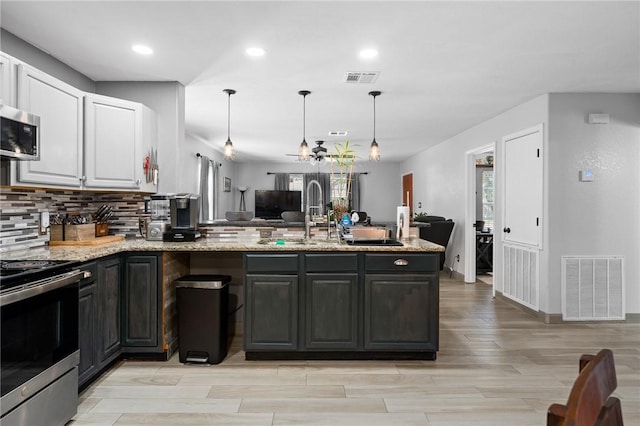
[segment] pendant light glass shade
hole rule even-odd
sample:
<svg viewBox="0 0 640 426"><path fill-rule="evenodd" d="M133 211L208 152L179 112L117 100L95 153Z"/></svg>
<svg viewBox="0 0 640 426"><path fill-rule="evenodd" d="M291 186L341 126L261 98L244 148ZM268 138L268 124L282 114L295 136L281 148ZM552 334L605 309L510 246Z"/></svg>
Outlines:
<svg viewBox="0 0 640 426"><path fill-rule="evenodd" d="M223 91L228 94L228 138L225 143L223 152L224 154L224 158L230 160L234 160L235 156L233 145L230 139L230 99L231 95L236 93L236 91L232 89L224 89Z"/></svg>
<svg viewBox="0 0 640 426"><path fill-rule="evenodd" d="M298 152L298 157L299 161L309 161L310 157L310 150L308 145L306 141L306 122L305 124L306 116L306 96L312 92L306 90L302 90L297 93L303 97L303 139L300 145Z"/></svg>
<svg viewBox="0 0 640 426"><path fill-rule="evenodd" d="M370 147L369 156L370 161L380 161L380 151L378 143L376 141L375 136L376 124L375 126L376 120L376 116L375 101L376 97L382 93L379 91L370 91L369 95L373 96L373 118L374 116L373 125L373 140Z"/></svg>
<svg viewBox="0 0 640 426"><path fill-rule="evenodd" d="M298 159L301 161L305 161L309 160L310 156L310 152L309 147L306 141L304 139L300 145L298 152Z"/></svg>

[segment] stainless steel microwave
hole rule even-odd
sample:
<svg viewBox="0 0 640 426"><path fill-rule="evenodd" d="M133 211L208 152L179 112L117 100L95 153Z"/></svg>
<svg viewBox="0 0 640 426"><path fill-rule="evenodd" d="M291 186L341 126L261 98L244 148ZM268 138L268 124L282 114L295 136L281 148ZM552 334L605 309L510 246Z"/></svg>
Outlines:
<svg viewBox="0 0 640 426"><path fill-rule="evenodd" d="M40 160L40 117L5 105L0 105L0 118L1 124L0 147L0 156L5 157L22 160Z"/></svg>

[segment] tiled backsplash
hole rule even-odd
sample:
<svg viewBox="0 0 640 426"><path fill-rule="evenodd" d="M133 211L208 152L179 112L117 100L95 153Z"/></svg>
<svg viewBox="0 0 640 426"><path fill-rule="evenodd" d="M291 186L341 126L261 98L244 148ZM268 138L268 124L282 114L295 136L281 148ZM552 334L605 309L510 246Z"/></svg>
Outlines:
<svg viewBox="0 0 640 426"><path fill-rule="evenodd" d="M39 235L39 212L47 211L52 215L56 214L77 213L84 214L95 213L102 204L112 205L114 214L109 222L109 235L124 235L128 238L140 237L138 229L138 218L144 213L144 195L132 193L99 193L44 189L31 189L2 187L0 194L0 252L18 250L45 245L49 240L49 235Z"/></svg>

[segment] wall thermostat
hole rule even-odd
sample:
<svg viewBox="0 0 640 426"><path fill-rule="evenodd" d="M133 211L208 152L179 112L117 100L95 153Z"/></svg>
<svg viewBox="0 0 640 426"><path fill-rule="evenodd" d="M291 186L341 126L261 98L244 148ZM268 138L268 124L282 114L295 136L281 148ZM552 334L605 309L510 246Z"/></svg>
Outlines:
<svg viewBox="0 0 640 426"><path fill-rule="evenodd" d="M588 120L589 124L609 124L610 119L609 114L595 113L593 113L588 115Z"/></svg>
<svg viewBox="0 0 640 426"><path fill-rule="evenodd" d="M594 176L593 171L589 170L580 170L579 173L579 181L582 182L590 182L594 180Z"/></svg>

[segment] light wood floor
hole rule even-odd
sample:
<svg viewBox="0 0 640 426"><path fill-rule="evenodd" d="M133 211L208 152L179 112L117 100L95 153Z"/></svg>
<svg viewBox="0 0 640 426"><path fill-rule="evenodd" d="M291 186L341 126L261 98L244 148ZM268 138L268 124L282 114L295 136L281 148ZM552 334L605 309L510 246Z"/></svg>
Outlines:
<svg viewBox="0 0 640 426"><path fill-rule="evenodd" d="M594 353L604 347L612 349L615 357L619 387L616 393L622 400L625 425L640 425L640 324L615 323L545 325L504 302L491 297L491 287L481 283L470 285L448 279L443 275L441 282L441 308L440 349L437 361L288 361L245 361L240 341L237 337L226 360L218 366L183 366L175 357L166 363L122 361L84 392L73 425L313 425L348 426L408 425L545 425L547 407L553 402L564 403L577 373L579 356L584 353Z"/></svg>

